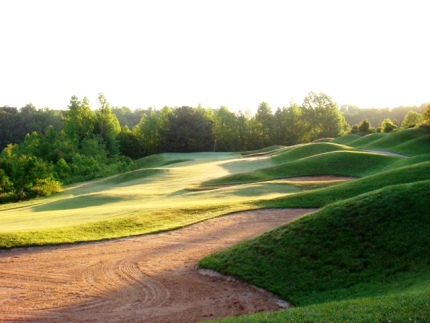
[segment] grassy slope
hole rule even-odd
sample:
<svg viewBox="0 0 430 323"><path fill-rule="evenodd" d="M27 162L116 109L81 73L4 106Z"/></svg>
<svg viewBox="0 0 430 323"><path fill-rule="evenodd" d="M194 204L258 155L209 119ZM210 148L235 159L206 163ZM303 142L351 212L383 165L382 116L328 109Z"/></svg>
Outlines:
<svg viewBox="0 0 430 323"><path fill-rule="evenodd" d="M349 135L333 140L328 143L317 143L298 145L271 152L272 160L277 165L264 169L259 169L255 171L230 175L208 181L202 184L208 186L257 182L287 177L317 175L333 175L363 177L387 170L429 160L430 154L430 134L425 128L409 129L392 133L376 133L361 137L357 135ZM374 150L395 152L414 157L406 159L396 156L385 155L362 150ZM359 151L353 148L359 148Z"/></svg>
<svg viewBox="0 0 430 323"><path fill-rule="evenodd" d="M102 239L167 230L186 225L237 210L259 207L326 207L318 212L267 234L203 261L208 266L218 267L273 291L301 306L292 310L231 320L236 321L321 321L405 321L411 318L419 321L429 312L430 286L429 215L430 148L428 134L423 128L389 134L376 134L364 137L349 135L335 140L291 147L274 147L261 151L250 152L242 160L238 154L218 153L164 154L147 157L137 162L143 169L102 180L70 186L62 193L46 199L0 206L0 247L48 244ZM354 181L301 192L301 188L316 188L315 184L292 185L281 181L260 182L278 178L330 174L362 177ZM395 151L415 157L404 158L359 151L355 148ZM223 184L241 183L241 185L212 187L211 191L199 189L202 183Z"/></svg>
<svg viewBox="0 0 430 323"><path fill-rule="evenodd" d="M341 186L340 193L317 190L312 196L308 194L291 194L328 185L327 184L279 182L262 182L270 179L304 175L333 174L352 176L364 176L421 162L429 156L422 155L407 159L360 152L343 145L332 143L314 143L290 147L271 147L262 151L252 152L256 157L240 158L239 154L224 153L164 154L150 156L137 162L147 168L101 180L78 184L66 188L64 192L48 198L22 203L0 206L0 247L94 240L145 233L175 228L228 212L252 207L311 206L322 206L332 201L329 196L335 194L338 199L361 193L357 187ZM200 189L201 183L213 179L218 183L238 182L243 185L217 187L206 190ZM422 132L414 136L409 136L411 140L422 137ZM400 174L389 174L390 178L396 179ZM381 187L387 183L383 181L379 184L374 187ZM289 199L276 199L288 195ZM267 204L263 200L273 200Z"/></svg>
<svg viewBox="0 0 430 323"><path fill-rule="evenodd" d="M367 149L376 149L389 151L410 156L413 156L425 154L430 154L430 134L428 128L419 128L417 129L407 129L391 133L380 133L370 134L363 137L355 135L350 135L332 140L331 143L345 144L354 148Z"/></svg>
<svg viewBox="0 0 430 323"><path fill-rule="evenodd" d="M312 317L329 318L331 322L348 317L360 321L368 316L368 321L375 321L379 314L383 320L414 317L423 320L430 311L430 233L430 180L425 181L391 186L333 204L329 205L317 212L251 240L201 260L201 265L231 275L238 277L271 291L303 307L281 315L286 318L300 317L307 318L306 313L314 313ZM374 314L379 307L387 310ZM404 298L408 299L409 304L404 307Z"/></svg>
<svg viewBox="0 0 430 323"><path fill-rule="evenodd" d="M7 247L64 243L112 238L154 232L176 228L223 214L253 207L252 203L256 197L274 198L288 193L299 192L300 188L290 185L261 183L231 187L227 187L209 191L195 191L189 189L205 180L223 175L262 168L273 165L271 159L242 159L239 154L223 153L197 153L195 154L163 154L146 158L139 162L156 168L142 169L101 180L77 184L66 188L63 192L49 198L0 206L0 247Z"/></svg>
<svg viewBox="0 0 430 323"><path fill-rule="evenodd" d="M383 170L402 158L400 157L377 154L367 152L351 151L331 151L333 152L320 153L281 164L264 169L260 169L250 172L230 175L220 178L215 178L202 184L211 186L216 185L235 184L255 182L284 178L300 176L331 175L361 177L371 175Z"/></svg>
<svg viewBox="0 0 430 323"><path fill-rule="evenodd" d="M430 147L427 134L420 129L415 129L402 133L396 133L393 139L384 133L364 138L352 135L336 140L340 144L348 144L358 140L361 147L390 151L394 146L406 150L397 149L398 154L407 152L416 157L393 160L370 175L357 180L317 190L295 194L259 203L265 207L282 207L327 206L319 211L250 241L244 242L228 250L202 260L201 265L244 279L276 293L300 306L291 310L220 320L227 322L331 322L349 321L370 322L427 322L430 310L430 179Z"/></svg>
<svg viewBox="0 0 430 323"><path fill-rule="evenodd" d="M426 161L408 166L404 166L352 181L342 183L332 186L311 191L302 192L295 194L259 202L256 203L262 207L308 207L313 208L318 207L322 207L328 204L339 201L391 185L415 182L422 180L430 180L430 161Z"/></svg>
<svg viewBox="0 0 430 323"><path fill-rule="evenodd" d="M276 164L280 164L297 160L303 158L320 154L329 152L338 151L349 151L353 149L349 147L344 145L332 143L310 143L312 144L307 144L292 146L287 149L281 150L273 156L273 160Z"/></svg>

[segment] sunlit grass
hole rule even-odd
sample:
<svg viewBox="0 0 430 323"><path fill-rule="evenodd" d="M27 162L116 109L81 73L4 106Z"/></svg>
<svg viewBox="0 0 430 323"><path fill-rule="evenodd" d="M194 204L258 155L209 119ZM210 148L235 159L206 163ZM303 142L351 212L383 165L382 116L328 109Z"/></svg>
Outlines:
<svg viewBox="0 0 430 323"><path fill-rule="evenodd" d="M366 152L342 150L320 153L270 167L258 169L254 171L230 175L223 177L210 180L202 184L211 186L216 185L234 184L256 182L284 178L301 176L330 175L354 177L362 177L374 174L379 173L403 157L399 157L377 154L370 152Z"/></svg>
<svg viewBox="0 0 430 323"><path fill-rule="evenodd" d="M278 154L273 155L272 159L276 164L280 164L297 160L303 158L313 156L324 153L336 151L348 151L353 150L352 148L347 146L338 144L325 142L326 143L317 142L319 143L315 143L299 145L294 146L286 150L281 150Z"/></svg>
<svg viewBox="0 0 430 323"><path fill-rule="evenodd" d="M141 169L105 179L67 186L62 193L47 198L0 206L0 247L56 244L116 238L170 230L236 211L259 208L290 207L324 207L319 211L205 259L201 264L253 283L275 293L299 306L291 310L228 319L227 322L353 322L424 321L430 309L429 214L430 204L430 155L428 134L422 129L403 132L362 136L349 135L339 139L290 147L273 147L244 154L230 153L163 154L146 157L137 162ZM369 152L361 149L374 149L400 152L414 157L406 158ZM322 179L318 175L339 175L345 178ZM309 176L298 180L293 177Z"/></svg>
<svg viewBox="0 0 430 323"><path fill-rule="evenodd" d="M302 192L295 194L263 201L255 203L261 207L267 207L290 208L307 207L311 208L322 207L331 203L354 197L358 195L366 193L392 185L410 183L425 180L430 180L430 161L419 163L414 165L406 166L383 172L352 181L344 182L334 186Z"/></svg>
<svg viewBox="0 0 430 323"><path fill-rule="evenodd" d="M242 158L240 154L226 153L197 153L193 154L164 154L145 159L147 163L156 167L141 169L100 180L76 184L65 187L64 191L48 198L13 204L2 205L0 209L0 247L51 244L56 243L95 240L154 232L172 229L238 210L254 208L253 200L270 199L301 191L302 187L281 183L258 183L233 187L224 187L211 190L194 190L189 188L198 187L202 181L244 171L248 171L274 165L270 158Z"/></svg>
<svg viewBox="0 0 430 323"><path fill-rule="evenodd" d="M352 147L363 149L375 149L388 151L411 156L426 154L430 154L430 134L428 128L419 128L407 129L390 133L376 133L367 135L362 137L355 135L349 135L335 139L331 142L341 144L345 144Z"/></svg>

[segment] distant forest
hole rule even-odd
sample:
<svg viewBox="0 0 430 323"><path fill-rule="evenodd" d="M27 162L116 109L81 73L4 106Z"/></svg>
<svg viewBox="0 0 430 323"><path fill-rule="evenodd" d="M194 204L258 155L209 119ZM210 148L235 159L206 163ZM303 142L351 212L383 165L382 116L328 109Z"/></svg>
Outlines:
<svg viewBox="0 0 430 323"><path fill-rule="evenodd" d="M167 152L238 151L254 150L274 145L291 145L310 142L318 139L337 137L351 132L361 134L394 131L399 128L414 127L429 119L429 103L416 107L399 107L391 109L361 109L355 106L344 105L340 107L326 94L310 92L300 105L293 103L286 107L278 108L274 111L266 102L262 102L254 115L244 112L233 112L224 106L215 109L189 106L141 109L132 110L126 107L111 107L104 94L99 95L96 109L92 108L88 99L72 96L67 110L39 109L30 103L20 109L6 106L0 108L0 202L8 202L48 195L59 190L62 185L106 176L136 168L134 160L153 154Z"/></svg>

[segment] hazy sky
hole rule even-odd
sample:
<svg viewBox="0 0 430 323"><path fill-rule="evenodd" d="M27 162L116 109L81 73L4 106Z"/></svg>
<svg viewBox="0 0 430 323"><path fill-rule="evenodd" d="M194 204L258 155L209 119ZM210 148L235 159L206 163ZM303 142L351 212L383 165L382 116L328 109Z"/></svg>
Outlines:
<svg viewBox="0 0 430 323"><path fill-rule="evenodd" d="M430 101L430 27L428 13L428 1L365 1L316 1L188 0L122 0L114 1L84 0L53 0L0 0L0 106L6 105L20 107L31 101L37 108L66 109L71 96L88 97L93 108L97 108L97 94L103 92L111 104L139 108L188 105L210 107L228 106L232 110L258 107L259 102L266 101L273 109L288 105L292 99L300 104L308 91L323 92L329 95L339 104L353 104L362 107L391 107L409 104L417 105Z"/></svg>

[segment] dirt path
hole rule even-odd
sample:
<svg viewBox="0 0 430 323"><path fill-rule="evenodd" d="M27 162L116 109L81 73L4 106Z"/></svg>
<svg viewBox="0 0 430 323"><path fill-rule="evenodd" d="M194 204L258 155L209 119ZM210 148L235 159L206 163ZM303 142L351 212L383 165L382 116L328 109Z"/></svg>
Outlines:
<svg viewBox="0 0 430 323"><path fill-rule="evenodd" d="M306 209L274 210L244 212L211 220L172 232L102 242L88 243L76 245L0 250L0 321L51 322L79 321L104 322L192 322L261 311L272 311L281 308L275 298L266 292L236 281L200 273L196 266L198 260L208 254L231 245L239 241L262 233L314 210Z"/></svg>

